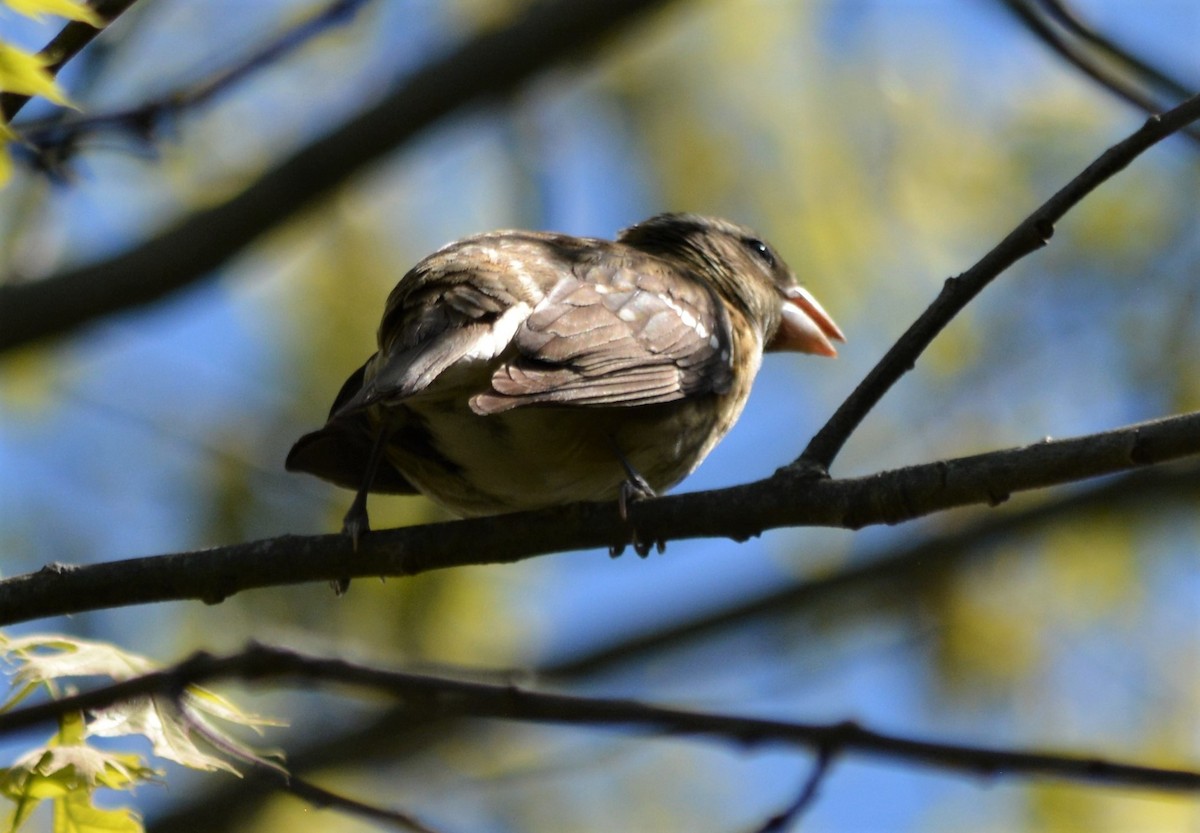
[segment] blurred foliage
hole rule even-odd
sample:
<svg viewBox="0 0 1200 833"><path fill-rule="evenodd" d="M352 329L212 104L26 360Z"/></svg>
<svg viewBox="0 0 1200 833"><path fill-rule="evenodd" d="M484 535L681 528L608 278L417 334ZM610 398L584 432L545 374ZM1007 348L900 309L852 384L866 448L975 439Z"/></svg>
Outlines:
<svg viewBox="0 0 1200 833"><path fill-rule="evenodd" d="M233 755L240 765L260 757L257 752L212 723L211 718L256 729L280 723L248 714L230 701L198 686L188 686L173 696L144 696L85 712L66 712L58 718L58 729L48 742L25 752L12 766L0 768L0 794L14 804L8 830L15 833L30 821L41 802L50 802L55 833L138 833L143 830L139 814L129 808L107 809L92 803L97 791L131 792L140 785L159 781L164 773L149 766L143 754L106 751L95 743L96 738L141 738L148 742L156 756L196 770L239 773L227 758ZM74 688L80 678L101 678L107 682L121 682L160 668L150 660L107 644L52 635L10 639L0 636L0 664L12 675L12 693L0 706L0 712L9 711L39 691L56 698Z"/></svg>
<svg viewBox="0 0 1200 833"><path fill-rule="evenodd" d="M1141 120L1047 57L990 4L699 1L650 14L588 63L550 73L507 100L446 120L366 177L275 233L222 273L220 282L93 329L61 345L6 356L0 368L0 467L22 473L0 484L0 555L6 575L65 558L101 560L277 535L336 531L351 494L280 470L291 441L320 424L344 378L368 357L385 295L408 266L448 239L489 228L531 225L605 236L661 209L726 214L761 229L835 315L851 339L836 365L769 360L744 421L686 488L733 483L786 461L952 275L967 269L1026 214ZM561 685L577 690L808 720L852 718L898 731L1193 766L1200 663L1195 566L1200 537L1195 493L1152 508L1062 513L1037 530L984 546L960 567L817 607L730 624L721 635ZM941 337L856 433L834 473L846 475L1094 430L1200 406L1200 240L1196 223L1200 170L1191 148L1168 141L1091 196L1061 224L1050 246L1003 275ZM748 544L678 542L645 562L593 553L381 582L358 579L343 600L321 585L246 592L215 607L186 604L84 615L64 624L162 657L234 647L252 638L390 662L534 667L744 599L798 576L816 576L976 517L959 513L843 539L803 530ZM0 224L13 280L132 244L169 219L226 197L267 165L376 96L386 80L473 31L501 26L526 3L375 4L339 33L256 79L221 106L182 118L146 159L126 148L89 147L74 187L53 189L21 170L6 193ZM720 830L750 828L791 800L807 761L684 742L472 724L416 752L383 735L369 765L326 768L315 779L361 798L418 810L456 830ZM1194 802L1037 782L988 791L978 785L855 762L836 767L803 829L1185 831L1198 825ZM243 46L247 28L296 13L286 2L211 10L164 1L149 5L85 86L111 105L200 76L224 45ZM293 714L300 744L371 716L308 693L270 697L265 711ZM227 829L364 830L365 824L279 797ZM444 518L425 499L377 497L370 510L378 528Z"/></svg>
<svg viewBox="0 0 1200 833"><path fill-rule="evenodd" d="M0 36L0 93L12 93L31 97L40 96L53 103L64 106L73 106L49 70L53 62L53 56L31 53ZM104 24L91 8L78 0L1 0L0 12L11 11L40 21L45 14L85 22L99 28ZM0 187L6 184L11 174L11 162L8 145L18 137L0 120Z"/></svg>

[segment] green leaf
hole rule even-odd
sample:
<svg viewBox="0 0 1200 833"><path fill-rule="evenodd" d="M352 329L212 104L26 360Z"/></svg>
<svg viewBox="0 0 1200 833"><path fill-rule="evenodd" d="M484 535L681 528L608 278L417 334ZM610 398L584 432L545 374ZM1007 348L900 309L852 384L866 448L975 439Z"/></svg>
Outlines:
<svg viewBox="0 0 1200 833"><path fill-rule="evenodd" d="M55 802L53 832L58 833L141 833L143 827L137 814L129 808L121 808L110 810L98 808L93 805L91 793L76 790Z"/></svg>
<svg viewBox="0 0 1200 833"><path fill-rule="evenodd" d="M79 713L71 713L61 718L59 730L47 745L32 750L6 769L0 770L0 794L15 803L9 831L17 831L43 800L54 802L54 829L86 831L121 830L140 831L141 825L129 810L101 810L91 806L91 796L97 788L128 790L141 783L160 779L160 772L143 764L141 755L108 752L86 745L84 720Z"/></svg>
<svg viewBox="0 0 1200 833"><path fill-rule="evenodd" d="M282 723L246 712L229 700L199 686L189 686L178 700L161 696L137 697L89 712L86 727L80 715L63 717L54 747L83 746L88 737L117 737L140 735L150 741L157 756L196 770L238 772L226 757L255 761L267 756L210 723L211 718L257 730ZM28 695L33 688L45 685L53 694L56 682L67 677L104 676L120 682L158 669L157 663L109 644L55 635L37 635L18 639L0 638L0 650L7 650L7 661L16 667L14 679L18 689L5 708ZM91 775L91 786L127 787L132 781L145 780L153 771L138 768L140 761L111 756L105 759L81 758L76 765ZM87 769L86 764L103 764L107 768ZM106 782L97 782L98 772L105 773Z"/></svg>
<svg viewBox="0 0 1200 833"><path fill-rule="evenodd" d="M12 159L9 152L9 145L14 136L11 130L4 124L0 121L0 188L4 187L12 176Z"/></svg>
<svg viewBox="0 0 1200 833"><path fill-rule="evenodd" d="M128 789L137 782L157 776L157 772L143 766L138 755L109 753L85 745L42 747L23 756L12 767L5 770L0 785L0 793L13 800L25 798L39 800L58 798L74 790L102 787L117 789Z"/></svg>

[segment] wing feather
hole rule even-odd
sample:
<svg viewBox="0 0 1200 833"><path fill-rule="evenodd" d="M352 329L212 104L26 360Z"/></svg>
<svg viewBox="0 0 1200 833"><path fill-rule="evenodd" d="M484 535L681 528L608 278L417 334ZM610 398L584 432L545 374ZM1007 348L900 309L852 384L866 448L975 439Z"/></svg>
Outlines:
<svg viewBox="0 0 1200 833"><path fill-rule="evenodd" d="M656 258L624 251L561 279L518 329L514 341L516 352L493 371L490 390L472 397L471 406L479 414L496 413L524 406L561 405L592 407L637 406L669 402L695 395L726 392L732 380L730 322L727 314L712 290Z"/></svg>

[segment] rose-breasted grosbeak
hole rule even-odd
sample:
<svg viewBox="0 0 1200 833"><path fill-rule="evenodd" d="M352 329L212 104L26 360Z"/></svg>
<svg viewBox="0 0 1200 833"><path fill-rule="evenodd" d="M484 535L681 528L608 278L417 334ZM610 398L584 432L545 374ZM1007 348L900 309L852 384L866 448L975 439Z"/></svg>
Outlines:
<svg viewBox="0 0 1200 833"><path fill-rule="evenodd" d="M287 457L287 469L308 472L359 492L344 524L355 540L367 529L366 492L423 493L458 516L477 516L585 500L607 500L669 488L691 472L731 428L744 406L764 351L798 351L833 357L841 331L773 249L750 229L719 219L686 214L663 214L623 230L615 242L549 233L498 230L448 244L413 267L390 293L378 333L378 351L343 384L324 427L300 438Z"/></svg>

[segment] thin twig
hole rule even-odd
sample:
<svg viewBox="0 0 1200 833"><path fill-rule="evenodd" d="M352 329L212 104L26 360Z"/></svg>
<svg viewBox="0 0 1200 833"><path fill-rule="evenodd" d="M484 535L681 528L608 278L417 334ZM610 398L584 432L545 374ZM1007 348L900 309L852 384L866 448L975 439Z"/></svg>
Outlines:
<svg viewBox="0 0 1200 833"><path fill-rule="evenodd" d="M752 833L784 833L794 826L815 800L818 790L828 773L833 759L831 752L825 748L819 748L814 763L797 796L789 805L756 828Z"/></svg>
<svg viewBox="0 0 1200 833"><path fill-rule="evenodd" d="M818 605L835 605L870 598L874 588L887 587L892 597L923 580L942 575L974 557L1011 553L1024 554L1032 550L997 547L1000 542L1073 514L1083 514L1102 506L1108 514L1128 512L1145 503L1160 508L1173 501L1190 502L1200 490L1200 464L1181 467L1147 469L1053 498L1021 511L995 514L931 535L921 541L878 553L870 562L780 588L762 597L742 601L725 610L696 612L691 618L620 639L532 670L524 677L559 686L685 646L758 617L800 615ZM350 763L361 764L365 757L384 755L391 761L415 755L436 737L445 737L449 726L414 720L403 706L393 706L366 722L337 733L309 732L288 751L292 771L322 771ZM238 781L226 780L155 819L154 831L196 830L191 821L202 813L209 830L238 827L234 820L248 817L263 793L250 778ZM447 668L429 672L446 676Z"/></svg>
<svg viewBox="0 0 1200 833"><path fill-rule="evenodd" d="M1016 262L1045 245L1053 234L1055 224L1071 209L1100 185L1122 170L1144 151L1200 117L1200 94L1159 116L1152 116L1135 133L1109 149L1023 221L975 265L957 277L947 279L939 296L902 335L814 437L794 465L801 470L827 472L846 441L863 419L901 376L913 368L918 358L948 323L997 276Z"/></svg>

